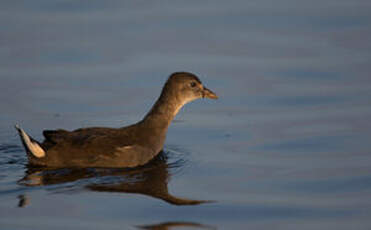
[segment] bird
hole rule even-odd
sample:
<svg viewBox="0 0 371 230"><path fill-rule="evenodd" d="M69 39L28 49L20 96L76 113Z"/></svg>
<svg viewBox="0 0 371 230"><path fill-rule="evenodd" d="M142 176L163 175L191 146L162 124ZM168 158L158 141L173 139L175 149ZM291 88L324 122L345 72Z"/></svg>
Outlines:
<svg viewBox="0 0 371 230"><path fill-rule="evenodd" d="M166 81L163 87L160 95L152 107L143 119L134 124L124 127L115 128L103 127L93 127L81 128L71 131L60 129L43 131L44 141L39 142L30 136L18 125L15 126L27 154L28 161L28 165L55 168L81 167L86 168L92 167L115 168L131 168L145 165L158 155L163 149L168 129L172 121L183 106L190 102L201 98L218 99L218 96L212 91L204 86L200 80L195 74L188 72L175 72L170 75Z"/></svg>

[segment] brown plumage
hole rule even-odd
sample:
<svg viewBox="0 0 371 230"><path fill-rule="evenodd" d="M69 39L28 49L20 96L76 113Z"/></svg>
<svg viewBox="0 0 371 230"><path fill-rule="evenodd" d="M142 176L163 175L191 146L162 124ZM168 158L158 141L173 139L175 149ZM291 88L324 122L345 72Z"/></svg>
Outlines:
<svg viewBox="0 0 371 230"><path fill-rule="evenodd" d="M135 124L121 128L109 128L97 127L77 129L73 131L59 130L47 130L43 132L45 139L41 144L30 137L20 128L16 126L26 150L30 164L52 167L134 167L143 165L155 157L163 148L166 137L167 130L171 122L182 106L189 102L199 98L206 98L217 99L217 96L211 91L203 86L198 77L193 74L185 72L178 72L171 75L166 82L160 96L154 105L145 117L140 121Z"/></svg>

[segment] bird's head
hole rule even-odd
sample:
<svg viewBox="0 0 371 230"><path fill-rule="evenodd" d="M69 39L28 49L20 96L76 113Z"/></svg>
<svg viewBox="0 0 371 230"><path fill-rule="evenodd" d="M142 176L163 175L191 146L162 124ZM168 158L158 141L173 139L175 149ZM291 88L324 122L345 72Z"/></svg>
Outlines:
<svg viewBox="0 0 371 230"><path fill-rule="evenodd" d="M176 98L177 101L182 105L197 99L202 98L218 99L218 96L213 92L204 86L197 76L191 73L185 72L177 72L172 74L168 79L164 87L163 92L164 93L170 94L172 98Z"/></svg>

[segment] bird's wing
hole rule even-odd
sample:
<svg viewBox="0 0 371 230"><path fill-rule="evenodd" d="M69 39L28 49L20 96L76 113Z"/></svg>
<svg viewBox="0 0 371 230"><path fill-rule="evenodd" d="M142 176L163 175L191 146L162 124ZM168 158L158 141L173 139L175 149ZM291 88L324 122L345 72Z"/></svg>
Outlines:
<svg viewBox="0 0 371 230"><path fill-rule="evenodd" d="M57 143L65 141L74 142L79 141L83 142L85 139L89 139L89 138L108 135L108 136L113 133L117 132L117 129L109 128L91 127L93 128L78 129L73 131L69 131L61 129L55 130L44 130L43 133L44 136L46 141L49 142L56 144Z"/></svg>
<svg viewBox="0 0 371 230"><path fill-rule="evenodd" d="M43 132L46 139L44 145L53 151L56 156L63 152L64 159L68 159L71 161L75 161L82 165L105 167L134 167L143 165L153 159L157 154L156 150L135 143L128 137L126 132L121 132L117 129L103 128L90 128L86 129L81 129L70 132L65 130L48 130Z"/></svg>
<svg viewBox="0 0 371 230"><path fill-rule="evenodd" d="M70 136L71 136L71 132L64 130L61 129L57 130L45 130L43 131L43 135L45 138L45 140L54 143L58 143L58 142L67 138Z"/></svg>

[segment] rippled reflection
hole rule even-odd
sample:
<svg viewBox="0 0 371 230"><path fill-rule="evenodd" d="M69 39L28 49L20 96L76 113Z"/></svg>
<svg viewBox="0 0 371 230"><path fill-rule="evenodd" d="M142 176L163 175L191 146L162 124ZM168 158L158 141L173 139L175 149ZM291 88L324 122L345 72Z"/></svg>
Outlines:
<svg viewBox="0 0 371 230"><path fill-rule="evenodd" d="M58 192L72 191L82 189L87 189L92 191L101 192L132 193L150 196L164 201L174 205L196 205L211 201L185 199L169 194L168 189L168 183L172 174L182 167L185 162L181 159L169 164L168 155L162 152L153 160L148 165L133 169L122 169L92 168L80 169L76 168L58 169L32 168L27 168L25 175L18 183L25 186L37 186L58 185ZM29 198L25 195L20 195L19 207L23 207L30 203Z"/></svg>

